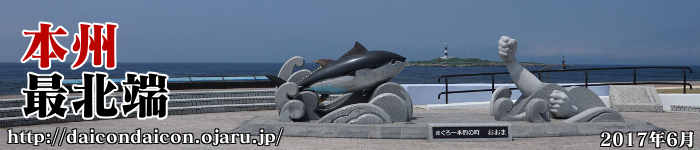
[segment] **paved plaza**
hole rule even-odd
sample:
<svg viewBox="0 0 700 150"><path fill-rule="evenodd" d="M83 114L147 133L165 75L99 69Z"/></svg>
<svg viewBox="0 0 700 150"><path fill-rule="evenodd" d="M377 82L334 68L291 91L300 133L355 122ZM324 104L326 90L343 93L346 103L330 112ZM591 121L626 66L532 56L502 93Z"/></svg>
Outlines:
<svg viewBox="0 0 700 150"><path fill-rule="evenodd" d="M5 149L43 149L48 148L71 149L93 149L97 148L118 149L210 149L215 148L238 149L398 149L526 149L585 149L598 148L602 140L599 135L581 136L526 138L515 138L511 141L489 142L429 142L424 139L374 139L294 137L283 136L278 146L267 146L261 147L250 144L245 145L237 144L213 146L209 145L166 144L152 145L132 145L128 144L122 145L111 145L107 144L101 145L69 145L64 143L61 147L42 144L38 146L26 145L7 145L7 128L0 128L5 132L0 132L0 148ZM31 130L37 132L53 133L57 127L77 128L79 132L89 131L89 128L94 128L98 132L134 132L135 129L140 128L145 132L152 132L153 128L158 128L161 132L192 132L196 137L205 132L214 132L215 127L224 132L230 131L245 121L251 119L255 116L276 115L276 110L267 110L265 111L251 111L168 116L166 120L139 120L135 118L130 118L107 120L62 123L13 127L13 133L22 130ZM646 121L669 131L700 131L700 113L677 113L667 112L661 113L639 112L621 112L627 118ZM427 110L416 108L414 114L455 113L479 113L488 115L488 110L484 109L462 110ZM694 144L696 149L700 141L699 136L695 135ZM646 144L643 148L652 149L653 145ZM635 137L635 146L639 144ZM636 146L627 149L639 149ZM663 144L661 148L669 148Z"/></svg>
<svg viewBox="0 0 700 150"><path fill-rule="evenodd" d="M425 139L378 139L356 138L327 138L305 137L282 136L279 146L259 146L252 144L234 144L214 146L210 144L161 144L149 145L139 144L135 145L127 144L121 144L111 145L107 144L75 145L64 144L60 147L43 144L38 146L26 145L7 144L8 138L8 128L0 128L0 149L94 149L98 148L105 149L211 149L215 148L236 149L398 149L530 149L600 149L599 145L603 139L598 135L526 138L514 137L512 141L482 142L430 142ZM259 116L268 117L277 116L277 110L266 110L262 111L249 111L179 115L170 115L164 120L151 119L145 120L139 120L135 118L128 118L104 120L60 123L11 127L16 134L20 130L47 133L54 133L57 127L70 129L75 128L80 132L88 132L91 127L98 132L132 133L139 128L144 132L152 133L154 128L158 128L161 133L170 133L177 132L181 133L190 132L198 139L200 134L207 132L213 133L215 128L219 128L221 132L229 132L245 122ZM624 118L649 122L656 126L671 131L700 131L700 113L687 113L665 112L660 113L648 112L621 112ZM490 110L484 109L456 110L427 110L416 107L414 111L414 116L433 116L441 114L479 114L483 116L488 116ZM700 133L695 134L693 141L696 150L700 147ZM635 147L622 147L622 149L638 149L639 138L634 137ZM24 98L20 94L10 96L0 96L1 99ZM680 87L667 87L663 85L653 85L659 90L667 88L676 90ZM642 148L653 149L652 143L648 143ZM183 90L174 92L195 92L199 90ZM238 90L267 90L263 89L235 89ZM660 148L670 148L663 144ZM232 89L219 89L225 92ZM70 96L79 96L77 92ZM696 80L693 85L700 85ZM452 120L448 122L460 122ZM252 139L258 139L255 135Z"/></svg>

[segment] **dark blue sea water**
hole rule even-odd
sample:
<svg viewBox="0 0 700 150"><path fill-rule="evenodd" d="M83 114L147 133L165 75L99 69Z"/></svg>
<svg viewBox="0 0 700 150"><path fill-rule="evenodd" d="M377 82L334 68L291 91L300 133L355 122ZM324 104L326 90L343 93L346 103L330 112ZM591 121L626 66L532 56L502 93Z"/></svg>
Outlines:
<svg viewBox="0 0 700 150"><path fill-rule="evenodd" d="M119 63L115 70L107 70L86 65L76 70L70 70L70 63L61 63L53 62L51 70L39 70L37 63L28 63L24 64L19 63L0 63L0 95L21 95L20 90L27 87L27 72L33 72L41 74L49 74L54 71L60 72L67 78L80 78L83 71L99 71L108 73L113 78L124 77L124 73L128 71L142 73L152 71L166 74L170 76L214 76L237 75L277 75L283 63ZM437 84L439 75L466 74L507 72L506 67L406 67L401 73L390 81L402 84ZM683 71L680 69L637 69L637 81L683 81ZM614 70L588 71L589 82L633 82L633 70L629 70ZM548 79L546 73L542 74L544 82L561 83L585 83L585 72L580 70L575 72L564 72L550 73ZM472 77L463 77L449 78L450 83L491 83L491 76L476 76ZM570 67L566 69L597 68L622 67L641 67L638 66L603 65L580 65L580 67ZM687 81L700 81L700 66L689 66L696 72L687 74ZM509 75L496 75L495 79L496 83L504 83L512 81ZM304 69L313 70L320 66L313 63L305 64ZM526 69L533 71L544 67L531 67Z"/></svg>

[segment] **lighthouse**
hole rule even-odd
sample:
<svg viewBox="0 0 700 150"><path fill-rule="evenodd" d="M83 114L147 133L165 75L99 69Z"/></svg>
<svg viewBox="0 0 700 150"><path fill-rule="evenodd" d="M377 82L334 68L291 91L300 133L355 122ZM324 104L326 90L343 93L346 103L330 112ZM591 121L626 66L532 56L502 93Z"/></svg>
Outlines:
<svg viewBox="0 0 700 150"><path fill-rule="evenodd" d="M560 70L566 70L566 68L564 56L562 56L563 60L562 58L562 66Z"/></svg>
<svg viewBox="0 0 700 150"><path fill-rule="evenodd" d="M447 43L445 43L444 56L439 58L444 59L449 59L454 57L452 56L450 56L447 52Z"/></svg>
<svg viewBox="0 0 700 150"><path fill-rule="evenodd" d="M445 43L445 56L448 56L447 51L447 43Z"/></svg>

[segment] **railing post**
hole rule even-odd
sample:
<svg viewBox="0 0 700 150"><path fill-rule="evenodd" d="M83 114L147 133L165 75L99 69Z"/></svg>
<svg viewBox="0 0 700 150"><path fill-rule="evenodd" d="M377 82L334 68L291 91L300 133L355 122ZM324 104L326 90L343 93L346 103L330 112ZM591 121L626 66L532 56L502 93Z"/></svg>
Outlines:
<svg viewBox="0 0 700 150"><path fill-rule="evenodd" d="M445 77L445 93L446 91L445 96L446 100L445 104L448 104L448 94L449 96L448 89L448 79L449 78Z"/></svg>
<svg viewBox="0 0 700 150"><path fill-rule="evenodd" d="M550 80L550 72L547 72L548 77L547 75L548 78L548 82L546 83L551 83ZM549 66L548 69L548 71L551 71L551 66Z"/></svg>
<svg viewBox="0 0 700 150"><path fill-rule="evenodd" d="M222 81L224 81L223 85L224 88L229 88L227 87L228 83L226 82L225 81L226 81L222 75L221 79L222 77ZM255 79L255 78L253 75L254 79Z"/></svg>
<svg viewBox="0 0 700 150"><path fill-rule="evenodd" d="M684 85L683 90L684 94L686 94L686 68L683 68L683 74L684 80L683 84L684 82L683 87Z"/></svg>
<svg viewBox="0 0 700 150"><path fill-rule="evenodd" d="M540 71L538 71L538 78L541 82L542 80L541 76L542 76Z"/></svg>
<svg viewBox="0 0 700 150"><path fill-rule="evenodd" d="M585 73L585 87L588 88L588 71L586 68Z"/></svg>
<svg viewBox="0 0 700 150"><path fill-rule="evenodd" d="M491 74L492 80L492 91L491 89L492 93L493 94L495 90L495 83L494 78L494 74Z"/></svg>
<svg viewBox="0 0 700 150"><path fill-rule="evenodd" d="M633 80L633 85L636 85L636 68L633 68L633 77L634 75Z"/></svg>

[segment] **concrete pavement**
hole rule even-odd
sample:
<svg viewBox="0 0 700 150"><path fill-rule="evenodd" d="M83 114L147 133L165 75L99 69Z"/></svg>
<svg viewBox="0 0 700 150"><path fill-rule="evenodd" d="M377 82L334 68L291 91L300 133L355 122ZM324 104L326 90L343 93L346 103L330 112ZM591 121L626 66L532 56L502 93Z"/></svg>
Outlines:
<svg viewBox="0 0 700 150"><path fill-rule="evenodd" d="M598 146L603 139L598 136L547 137L543 138L516 138L512 141L490 142L429 142L423 139L363 139L339 138L282 137L279 146L267 146L261 147L250 144L245 145L237 144L215 146L202 144L198 145L179 144L137 145L111 145L107 144L83 145L72 145L64 144L60 147L41 144L39 146L7 144L8 138L7 128L0 128L0 149L44 149L48 148L55 149L212 149L216 148L237 149L593 149L603 149ZM197 139L202 132L214 132L214 128L218 128L223 132L227 132L256 115L277 115L275 110L267 111L251 111L170 116L164 120L151 119L147 120L140 120L133 118L93 121L62 123L28 126L12 127L14 133L23 130L31 130L35 132L53 133L57 127L77 128L78 132L88 132L90 128L94 128L98 132L125 132L129 133L134 132L136 128L141 128L143 132L153 132L153 128L158 128L160 133L166 132L170 133L175 132L192 132ZM671 113L623 112L623 117L648 121L659 127L672 131L700 131L700 113ZM459 110L427 110L415 108L415 113L489 113L487 109ZM696 150L700 142L700 137L697 132L693 139ZM639 138L635 137L634 147L622 149L638 149ZM648 143L642 148L653 149L653 145ZM669 148L665 144L661 148Z"/></svg>

